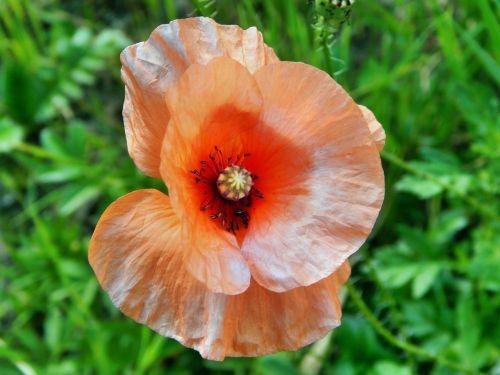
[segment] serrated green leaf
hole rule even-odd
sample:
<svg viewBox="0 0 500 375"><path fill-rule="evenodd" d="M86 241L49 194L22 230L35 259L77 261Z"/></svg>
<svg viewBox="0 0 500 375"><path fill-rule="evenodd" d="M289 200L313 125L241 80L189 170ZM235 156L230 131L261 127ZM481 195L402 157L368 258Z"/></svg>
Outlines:
<svg viewBox="0 0 500 375"><path fill-rule="evenodd" d="M413 264L407 263L409 264L401 264L386 266L378 270L377 270L380 278L387 287L392 288L398 288L403 286L419 274L419 264Z"/></svg>
<svg viewBox="0 0 500 375"><path fill-rule="evenodd" d="M439 217L431 233L433 241L441 245L446 243L452 239L455 234L466 227L468 223L468 219L464 211L458 210L452 210L444 213Z"/></svg>

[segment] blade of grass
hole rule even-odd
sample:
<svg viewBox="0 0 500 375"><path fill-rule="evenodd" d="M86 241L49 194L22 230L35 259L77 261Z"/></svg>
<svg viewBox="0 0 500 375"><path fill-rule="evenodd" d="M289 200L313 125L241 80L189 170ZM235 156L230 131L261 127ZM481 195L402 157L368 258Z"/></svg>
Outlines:
<svg viewBox="0 0 500 375"><path fill-rule="evenodd" d="M457 24L455 24L455 28L463 41L469 48L474 54L481 63L485 69L485 70L497 84L500 84L500 67L496 60L483 48L479 44L469 33L464 30Z"/></svg>

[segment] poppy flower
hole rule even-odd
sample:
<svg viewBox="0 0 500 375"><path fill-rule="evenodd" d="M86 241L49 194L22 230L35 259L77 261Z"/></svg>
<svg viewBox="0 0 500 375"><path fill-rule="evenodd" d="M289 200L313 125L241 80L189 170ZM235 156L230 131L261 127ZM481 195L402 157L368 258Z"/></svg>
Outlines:
<svg viewBox="0 0 500 375"><path fill-rule="evenodd" d="M127 47L122 54L122 76L126 89L123 112L128 150L137 167L147 175L163 179L169 190L169 196L151 188L132 192L110 204L100 219L90 242L89 260L101 285L124 314L160 333L197 350L206 358L220 360L227 356L256 356L284 350L294 350L312 342L340 324L341 308L336 294L351 272L347 257L359 249L371 231L383 201L384 179L379 154L385 138L383 129L369 110L356 104L327 73L302 63L279 61L273 51L263 43L262 36L256 29L220 25L204 17L174 21L158 27L147 41Z"/></svg>

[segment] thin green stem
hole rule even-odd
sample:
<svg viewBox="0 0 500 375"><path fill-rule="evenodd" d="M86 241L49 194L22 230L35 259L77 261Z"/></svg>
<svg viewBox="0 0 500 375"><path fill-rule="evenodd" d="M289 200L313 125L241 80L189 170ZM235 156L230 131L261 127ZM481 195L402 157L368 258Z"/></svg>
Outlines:
<svg viewBox="0 0 500 375"><path fill-rule="evenodd" d="M213 18L216 14L217 13L216 11L211 9L211 7L215 5L215 1L211 0L192 0L192 3L198 12L203 16L209 17Z"/></svg>
<svg viewBox="0 0 500 375"><path fill-rule="evenodd" d="M48 151L41 147L28 143L20 143L14 148L17 150L35 157L45 159L49 159L55 161L70 162L74 162L74 160L64 156L57 155Z"/></svg>
<svg viewBox="0 0 500 375"><path fill-rule="evenodd" d="M482 375L483 373L466 368L441 356L434 354L411 343L405 340L401 340L384 327L382 323L375 315L365 303L358 292L351 283L347 283L346 286L348 293L352 300L366 319L372 326L376 332L392 345L404 351L409 354L412 354L458 371L462 373L476 375Z"/></svg>
<svg viewBox="0 0 500 375"><path fill-rule="evenodd" d="M387 161L415 175L426 179L440 186L446 190L453 193L467 203L472 207L486 216L493 219L500 219L497 213L489 207L481 203L476 199L468 195L451 184L447 183L435 176L419 169L390 152L383 150L381 153L382 158Z"/></svg>
<svg viewBox="0 0 500 375"><path fill-rule="evenodd" d="M331 54L331 44L328 40L328 35L327 37L326 32L324 32L325 34L322 38L321 45L322 43L322 49L327 71L330 76L333 76L334 72L333 62Z"/></svg>

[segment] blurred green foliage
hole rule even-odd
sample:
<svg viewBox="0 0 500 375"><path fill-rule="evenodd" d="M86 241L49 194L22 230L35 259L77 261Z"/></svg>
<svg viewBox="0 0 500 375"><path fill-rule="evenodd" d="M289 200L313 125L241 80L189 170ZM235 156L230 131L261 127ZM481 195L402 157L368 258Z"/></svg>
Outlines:
<svg viewBox="0 0 500 375"><path fill-rule="evenodd" d="M343 25L322 8L321 1L264 0L216 1L131 0L103 2L95 0L0 0L0 374L194 374L203 373L393 375L427 374L440 375L471 373L500 374L500 118L499 114L500 52L499 2L492 0L356 1ZM383 155L387 189L385 204L372 237L353 259L353 274L344 306L343 325L318 343L295 353L283 353L256 359L228 359L220 363L201 360L198 354L156 334L124 317L101 291L86 259L89 238L100 214L110 202L131 190L148 187L163 189L162 182L140 175L127 155L121 117L123 86L119 79L119 51L127 45L145 39L155 26L178 17L201 14L214 17L218 22L258 27L281 59L303 61L329 71L357 101L371 108L386 129L388 139Z"/></svg>

